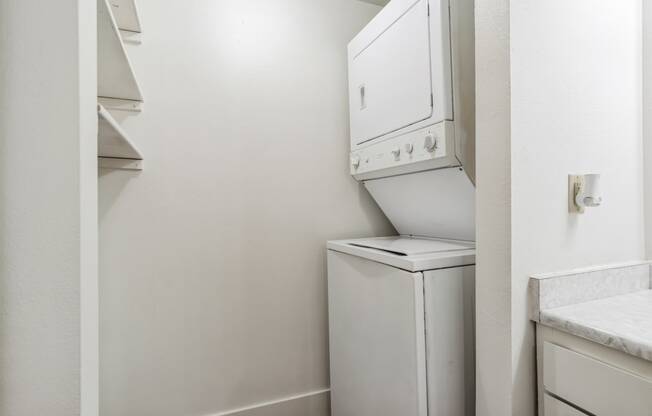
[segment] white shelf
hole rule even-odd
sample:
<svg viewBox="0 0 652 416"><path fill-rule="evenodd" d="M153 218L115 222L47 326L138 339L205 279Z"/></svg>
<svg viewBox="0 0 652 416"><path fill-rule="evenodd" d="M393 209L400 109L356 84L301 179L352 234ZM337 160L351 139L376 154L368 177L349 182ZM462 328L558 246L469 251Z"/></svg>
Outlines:
<svg viewBox="0 0 652 416"><path fill-rule="evenodd" d="M142 112L142 103L140 102L129 100L125 100L110 98L98 97L98 103L102 105L104 108L110 112L113 111L117 111L133 113L138 113Z"/></svg>
<svg viewBox="0 0 652 416"><path fill-rule="evenodd" d="M121 30L140 33L142 32L138 11L135 0L109 0L118 28Z"/></svg>
<svg viewBox="0 0 652 416"><path fill-rule="evenodd" d="M143 170L143 161L141 160L122 159L104 158L98 158L98 167L102 169L121 170L126 170L139 171Z"/></svg>
<svg viewBox="0 0 652 416"><path fill-rule="evenodd" d="M142 155L130 140L126 133L118 124L109 112L103 106L98 104L98 156L100 159L100 167L106 167L128 169L142 169Z"/></svg>
<svg viewBox="0 0 652 416"><path fill-rule="evenodd" d="M138 101L143 101L143 97L125 48L115 20L111 12L111 7L107 0L97 0L98 14L98 96L102 97Z"/></svg>
<svg viewBox="0 0 652 416"><path fill-rule="evenodd" d="M142 43L141 33L140 33L122 30L119 31L123 42L126 46L128 44L135 45L141 45Z"/></svg>

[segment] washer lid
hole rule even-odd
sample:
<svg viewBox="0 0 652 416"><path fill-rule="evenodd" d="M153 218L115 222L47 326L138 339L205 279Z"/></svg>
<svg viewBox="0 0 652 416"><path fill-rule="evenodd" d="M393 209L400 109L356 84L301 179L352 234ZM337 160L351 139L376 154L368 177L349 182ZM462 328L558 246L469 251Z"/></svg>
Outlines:
<svg viewBox="0 0 652 416"><path fill-rule="evenodd" d="M406 236L385 237L331 241L327 243L328 250L344 253L413 272L471 265L475 264L475 248L473 243L437 239L417 238Z"/></svg>
<svg viewBox="0 0 652 416"><path fill-rule="evenodd" d="M355 240L349 244L359 247L375 249L398 255L407 256L426 254L440 252L456 251L473 249L475 244L469 243L462 243L420 238L409 238L396 236L398 237L364 239Z"/></svg>

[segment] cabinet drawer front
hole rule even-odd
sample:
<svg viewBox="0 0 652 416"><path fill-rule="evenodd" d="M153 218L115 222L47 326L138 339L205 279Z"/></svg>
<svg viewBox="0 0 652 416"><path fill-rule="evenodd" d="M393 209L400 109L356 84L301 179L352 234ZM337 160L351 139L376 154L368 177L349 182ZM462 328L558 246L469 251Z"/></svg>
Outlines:
<svg viewBox="0 0 652 416"><path fill-rule="evenodd" d="M652 381L646 379L559 346L546 342L544 343L543 372L544 387L547 391L589 412L600 416L605 415L634 416L652 416Z"/></svg>
<svg viewBox="0 0 652 416"><path fill-rule="evenodd" d="M587 414L580 411L562 402L547 394L545 394L544 401L544 416L587 416Z"/></svg>

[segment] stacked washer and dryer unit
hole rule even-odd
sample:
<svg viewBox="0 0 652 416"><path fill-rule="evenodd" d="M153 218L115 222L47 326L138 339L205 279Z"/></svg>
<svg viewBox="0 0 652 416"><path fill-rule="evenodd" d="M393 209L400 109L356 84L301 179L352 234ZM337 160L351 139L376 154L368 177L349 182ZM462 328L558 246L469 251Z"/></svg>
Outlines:
<svg viewBox="0 0 652 416"><path fill-rule="evenodd" d="M332 415L337 416L468 416L475 414L474 346L475 198L474 29L473 0L392 0L348 45L351 131L351 174L365 186L401 236L328 242L328 276Z"/></svg>

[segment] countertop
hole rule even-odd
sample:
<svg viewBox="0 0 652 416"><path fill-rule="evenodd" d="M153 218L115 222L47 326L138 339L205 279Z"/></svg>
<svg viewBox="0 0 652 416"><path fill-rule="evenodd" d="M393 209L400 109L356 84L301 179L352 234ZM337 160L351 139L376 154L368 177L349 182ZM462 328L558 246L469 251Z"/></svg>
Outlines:
<svg viewBox="0 0 652 416"><path fill-rule="evenodd" d="M647 290L555 308L540 311L540 323L581 337L647 360L652 361L652 290Z"/></svg>
<svg viewBox="0 0 652 416"><path fill-rule="evenodd" d="M535 275L530 280L530 316L533 321L589 340L645 360L652 361L652 281L651 262L642 261L571 270L564 272Z"/></svg>

